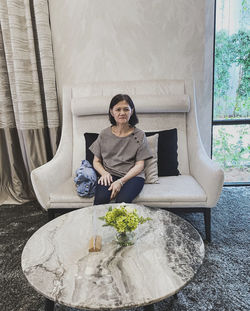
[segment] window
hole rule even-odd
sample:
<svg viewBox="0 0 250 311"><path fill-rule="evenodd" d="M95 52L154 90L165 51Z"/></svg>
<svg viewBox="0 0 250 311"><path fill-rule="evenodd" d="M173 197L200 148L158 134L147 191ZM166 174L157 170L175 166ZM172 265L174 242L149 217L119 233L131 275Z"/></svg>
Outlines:
<svg viewBox="0 0 250 311"><path fill-rule="evenodd" d="M250 80L250 0L216 0L216 6L215 48L214 69L214 87L213 110L213 125L212 158L222 166L225 172L225 183L250 183Z"/></svg>

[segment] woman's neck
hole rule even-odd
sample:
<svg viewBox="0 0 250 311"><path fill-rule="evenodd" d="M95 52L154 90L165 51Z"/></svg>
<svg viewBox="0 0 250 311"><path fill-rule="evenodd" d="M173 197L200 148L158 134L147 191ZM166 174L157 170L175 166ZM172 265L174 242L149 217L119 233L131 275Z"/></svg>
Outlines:
<svg viewBox="0 0 250 311"><path fill-rule="evenodd" d="M124 125L119 124L117 125L112 126L112 130L115 135L120 136L127 136L128 134L133 132L134 130L135 129L128 124L124 124Z"/></svg>

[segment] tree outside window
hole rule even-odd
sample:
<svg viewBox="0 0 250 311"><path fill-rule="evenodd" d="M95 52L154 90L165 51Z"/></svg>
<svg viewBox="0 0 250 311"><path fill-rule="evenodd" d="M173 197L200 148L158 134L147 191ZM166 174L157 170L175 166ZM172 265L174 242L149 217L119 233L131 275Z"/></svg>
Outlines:
<svg viewBox="0 0 250 311"><path fill-rule="evenodd" d="M250 78L250 0L217 0L216 8L215 62L214 77L214 100L213 123L213 148L212 157L225 169L225 180L229 182L250 182L250 86L249 82Z"/></svg>

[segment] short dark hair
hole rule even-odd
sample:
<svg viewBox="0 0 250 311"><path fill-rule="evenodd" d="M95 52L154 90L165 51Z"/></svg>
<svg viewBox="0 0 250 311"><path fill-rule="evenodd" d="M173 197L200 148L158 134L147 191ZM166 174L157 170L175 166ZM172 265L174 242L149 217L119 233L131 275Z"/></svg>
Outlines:
<svg viewBox="0 0 250 311"><path fill-rule="evenodd" d="M117 104L122 101L126 101L127 103L133 111L133 112L129 120L129 124L132 126L134 126L139 122L136 112L134 104L132 100L129 95L123 94L116 94L112 99L110 103L109 110L109 119L112 125L116 125L116 122L113 116L111 115L110 110Z"/></svg>

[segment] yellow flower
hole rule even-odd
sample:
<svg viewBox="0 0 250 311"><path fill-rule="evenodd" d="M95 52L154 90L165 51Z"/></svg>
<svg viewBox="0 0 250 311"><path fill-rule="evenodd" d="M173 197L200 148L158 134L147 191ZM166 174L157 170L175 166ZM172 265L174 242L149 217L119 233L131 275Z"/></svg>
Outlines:
<svg viewBox="0 0 250 311"><path fill-rule="evenodd" d="M112 226L120 233L126 232L128 231L130 232L136 229L138 225L143 223L149 220L152 220L149 218L139 217L137 210L130 207L127 207L125 203L122 203L120 206L113 209L110 207L108 212L107 212L105 216L99 218L102 220L105 220L106 224L103 226Z"/></svg>
<svg viewBox="0 0 250 311"><path fill-rule="evenodd" d="M116 225L115 227L118 232L125 232L126 230L126 216L121 216L117 218L116 221Z"/></svg>

